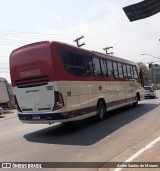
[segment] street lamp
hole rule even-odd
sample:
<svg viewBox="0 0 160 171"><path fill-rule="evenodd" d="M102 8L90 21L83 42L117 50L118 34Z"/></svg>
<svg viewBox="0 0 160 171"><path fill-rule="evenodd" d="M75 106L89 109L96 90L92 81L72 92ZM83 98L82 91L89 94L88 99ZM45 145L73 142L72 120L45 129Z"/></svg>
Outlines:
<svg viewBox="0 0 160 171"><path fill-rule="evenodd" d="M148 54L142 54L140 55L145 55L150 56L155 58L160 59L159 57Z"/></svg>

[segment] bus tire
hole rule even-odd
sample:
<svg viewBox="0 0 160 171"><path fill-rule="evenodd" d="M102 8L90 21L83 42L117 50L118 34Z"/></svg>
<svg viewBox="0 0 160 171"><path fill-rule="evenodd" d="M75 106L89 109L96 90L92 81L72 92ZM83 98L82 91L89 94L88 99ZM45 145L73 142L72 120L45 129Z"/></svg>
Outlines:
<svg viewBox="0 0 160 171"><path fill-rule="evenodd" d="M97 116L98 120L102 120L104 117L106 113L106 107L103 101L99 101L97 105Z"/></svg>
<svg viewBox="0 0 160 171"><path fill-rule="evenodd" d="M136 101L133 103L133 105L135 108L138 104L138 95L136 95L135 98Z"/></svg>

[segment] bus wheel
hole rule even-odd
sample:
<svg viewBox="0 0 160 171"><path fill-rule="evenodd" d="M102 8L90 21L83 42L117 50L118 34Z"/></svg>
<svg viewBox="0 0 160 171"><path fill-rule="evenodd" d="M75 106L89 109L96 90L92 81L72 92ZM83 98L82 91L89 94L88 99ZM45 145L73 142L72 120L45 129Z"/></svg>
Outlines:
<svg viewBox="0 0 160 171"><path fill-rule="evenodd" d="M97 116L98 120L102 120L103 119L105 114L106 114L106 109L105 104L101 101L99 101L97 105Z"/></svg>
<svg viewBox="0 0 160 171"><path fill-rule="evenodd" d="M135 98L136 101L133 103L133 106L137 106L138 104L138 95L136 95Z"/></svg>

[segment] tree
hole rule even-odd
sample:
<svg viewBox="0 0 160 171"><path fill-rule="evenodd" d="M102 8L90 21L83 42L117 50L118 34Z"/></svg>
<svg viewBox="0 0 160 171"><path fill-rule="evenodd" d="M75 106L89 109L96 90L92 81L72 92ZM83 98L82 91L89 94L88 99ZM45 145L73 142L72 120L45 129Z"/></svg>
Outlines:
<svg viewBox="0 0 160 171"><path fill-rule="evenodd" d="M142 62L138 62L137 64L139 65L140 69L140 70L142 73L143 78L144 80L144 84L147 85L148 85L148 78L149 70L147 66Z"/></svg>

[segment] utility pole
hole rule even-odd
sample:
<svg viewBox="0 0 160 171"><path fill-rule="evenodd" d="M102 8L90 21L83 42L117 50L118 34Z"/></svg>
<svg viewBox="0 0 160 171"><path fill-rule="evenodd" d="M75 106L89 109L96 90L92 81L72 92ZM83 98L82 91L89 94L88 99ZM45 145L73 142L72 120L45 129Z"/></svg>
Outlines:
<svg viewBox="0 0 160 171"><path fill-rule="evenodd" d="M81 47L81 46L85 45L85 43L79 44L79 42L83 37L84 39L84 36L80 36L82 37L79 37L73 41L77 43L77 47Z"/></svg>
<svg viewBox="0 0 160 171"><path fill-rule="evenodd" d="M113 52L108 53L108 50L112 48L113 49L112 45L111 47L107 47L102 49L106 51L106 55L107 54L113 55Z"/></svg>

